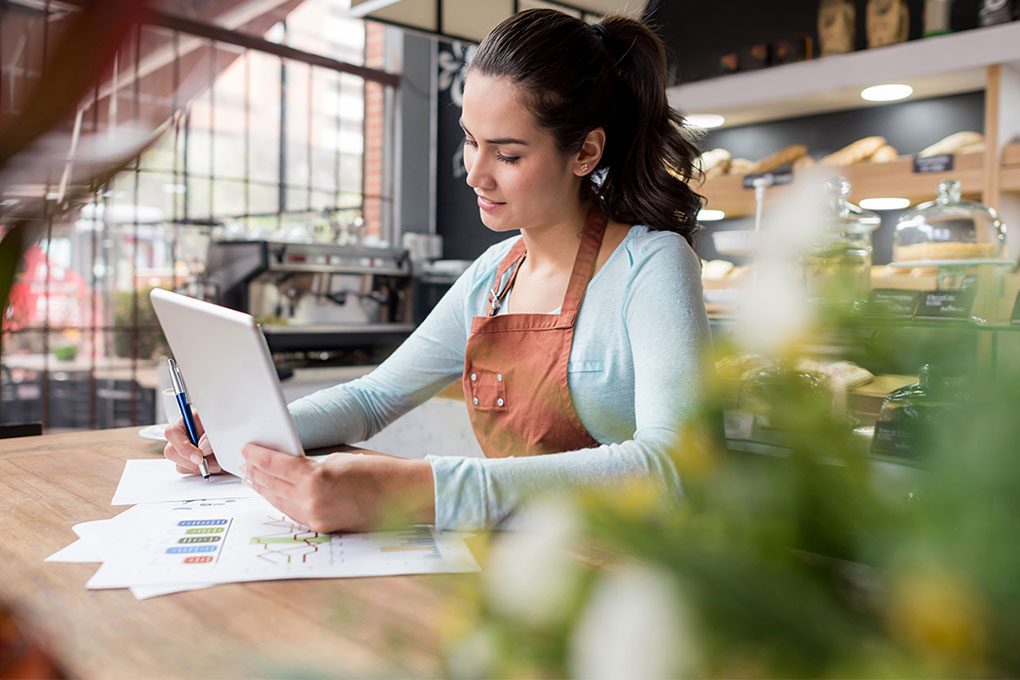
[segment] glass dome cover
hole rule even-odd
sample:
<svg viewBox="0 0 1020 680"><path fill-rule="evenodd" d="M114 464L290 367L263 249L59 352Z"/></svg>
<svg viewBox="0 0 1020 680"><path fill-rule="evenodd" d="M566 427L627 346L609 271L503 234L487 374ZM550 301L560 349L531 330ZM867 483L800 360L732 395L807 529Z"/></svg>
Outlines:
<svg viewBox="0 0 1020 680"><path fill-rule="evenodd" d="M962 200L960 183L955 180L945 180L939 183L936 200L921 204L903 213L896 226L893 257L894 262L948 262L978 259L1002 259L1005 251L1005 227L994 210L977 202Z"/></svg>

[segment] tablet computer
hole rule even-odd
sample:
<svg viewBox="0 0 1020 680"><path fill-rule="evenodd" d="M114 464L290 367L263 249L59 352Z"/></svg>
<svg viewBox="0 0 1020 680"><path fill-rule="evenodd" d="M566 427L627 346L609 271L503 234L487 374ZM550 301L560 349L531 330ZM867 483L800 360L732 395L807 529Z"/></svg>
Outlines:
<svg viewBox="0 0 1020 680"><path fill-rule="evenodd" d="M295 455L304 455L294 424L287 409L277 373L264 337L253 317L241 312L160 289L152 289L150 299L171 351L180 368L190 402L201 420L217 460L223 469L236 475L244 460L241 455L242 445L250 442Z"/></svg>

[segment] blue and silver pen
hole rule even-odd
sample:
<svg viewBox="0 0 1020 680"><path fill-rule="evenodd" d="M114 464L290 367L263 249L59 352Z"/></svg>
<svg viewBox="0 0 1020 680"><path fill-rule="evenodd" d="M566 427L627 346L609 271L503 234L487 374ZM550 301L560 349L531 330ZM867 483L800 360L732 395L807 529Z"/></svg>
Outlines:
<svg viewBox="0 0 1020 680"><path fill-rule="evenodd" d="M192 444L197 447L199 438L190 405L187 399L182 378L177 363L173 358L168 358L168 366L172 385L183 419L186 431ZM203 456L198 468L204 479L208 480L210 476L207 464Z"/></svg>

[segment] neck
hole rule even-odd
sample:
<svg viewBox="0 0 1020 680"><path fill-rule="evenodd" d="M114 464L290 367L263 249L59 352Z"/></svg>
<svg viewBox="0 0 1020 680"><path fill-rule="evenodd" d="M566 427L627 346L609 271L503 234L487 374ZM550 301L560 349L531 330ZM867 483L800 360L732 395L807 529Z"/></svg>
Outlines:
<svg viewBox="0 0 1020 680"><path fill-rule="evenodd" d="M571 269L577 252L588 211L588 204L577 203L566 210L553 221L540 227L522 228L521 233L528 252L526 265L532 272L548 272Z"/></svg>

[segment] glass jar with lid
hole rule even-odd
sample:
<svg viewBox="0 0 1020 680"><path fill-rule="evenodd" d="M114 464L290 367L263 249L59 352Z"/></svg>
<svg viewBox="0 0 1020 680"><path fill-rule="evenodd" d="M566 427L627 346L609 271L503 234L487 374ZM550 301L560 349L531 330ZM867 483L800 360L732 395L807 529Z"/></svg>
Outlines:
<svg viewBox="0 0 1020 680"><path fill-rule="evenodd" d="M903 213L896 226L893 259L896 263L917 262L919 266L972 261L993 261L1002 259L1005 252L1005 228L994 210L979 203L961 199L961 186L957 180L945 180L939 183L936 200L921 204Z"/></svg>
<svg viewBox="0 0 1020 680"><path fill-rule="evenodd" d="M849 202L851 183L843 177L836 177L825 183L829 201L829 212L819 237L801 259L801 271L809 296L815 301L829 304L844 305L866 298L870 289L870 281L872 258L872 233L881 224L878 214L863 209Z"/></svg>

